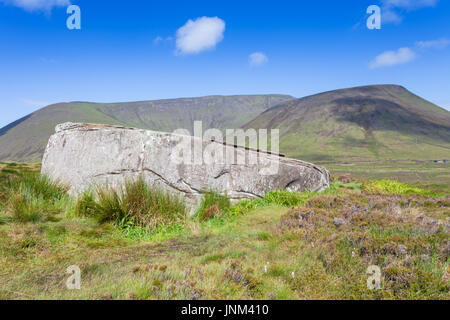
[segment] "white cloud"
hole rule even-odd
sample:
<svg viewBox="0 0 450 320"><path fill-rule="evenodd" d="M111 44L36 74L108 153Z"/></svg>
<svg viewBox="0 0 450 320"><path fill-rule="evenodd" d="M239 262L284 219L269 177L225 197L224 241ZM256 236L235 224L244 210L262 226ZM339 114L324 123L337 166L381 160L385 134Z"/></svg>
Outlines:
<svg viewBox="0 0 450 320"><path fill-rule="evenodd" d="M443 39L434 40L426 41L420 41L416 42L416 46L422 49L443 49L450 45L450 40L445 38Z"/></svg>
<svg viewBox="0 0 450 320"><path fill-rule="evenodd" d="M402 17L397 13L391 9L384 9L383 7L382 12L382 22L385 23L393 23L398 24L402 22L403 21L403 17Z"/></svg>
<svg viewBox="0 0 450 320"><path fill-rule="evenodd" d="M249 55L249 64L252 66L261 66L265 64L270 60L268 58L264 53L260 52L256 52Z"/></svg>
<svg viewBox="0 0 450 320"><path fill-rule="evenodd" d="M420 8L434 6L438 3L439 0L383 0L383 5L386 7L392 7L401 8L409 10L419 9Z"/></svg>
<svg viewBox="0 0 450 320"><path fill-rule="evenodd" d="M424 41L417 41L415 44L415 51L407 47L401 48L396 51L387 51L379 55L373 60L370 63L370 68L374 69L376 68L393 66L401 64L407 63L415 59L417 56L416 52L420 51L418 52L423 52L427 50L436 49L436 50L443 49L450 45L450 40L445 38L441 38L443 39Z"/></svg>
<svg viewBox="0 0 450 320"><path fill-rule="evenodd" d="M222 19L215 17L201 17L194 20L188 20L186 24L177 30L176 37L176 42L177 54L195 54L207 50L214 49L217 44L224 39L225 23Z"/></svg>
<svg viewBox="0 0 450 320"><path fill-rule="evenodd" d="M401 48L396 51L387 51L377 56L370 64L370 68L374 69L382 67L388 67L407 63L415 59L416 55L414 51L409 48L405 47L406 48Z"/></svg>
<svg viewBox="0 0 450 320"><path fill-rule="evenodd" d="M403 18L398 11L411 11L416 10L427 7L433 7L437 4L439 0L382 0L382 21L385 23L397 23L397 24L402 22Z"/></svg>
<svg viewBox="0 0 450 320"><path fill-rule="evenodd" d="M0 0L0 2L22 8L27 11L44 11L49 12L54 7L59 7L68 6L71 4L70 0Z"/></svg>

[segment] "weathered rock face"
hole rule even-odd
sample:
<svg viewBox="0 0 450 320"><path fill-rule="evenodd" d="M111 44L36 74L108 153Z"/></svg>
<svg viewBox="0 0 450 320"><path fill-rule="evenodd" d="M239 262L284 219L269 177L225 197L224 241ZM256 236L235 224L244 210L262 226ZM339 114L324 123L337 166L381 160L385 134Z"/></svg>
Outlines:
<svg viewBox="0 0 450 320"><path fill-rule="evenodd" d="M329 174L324 168L308 163L271 154L228 145L213 141L206 141L195 137L130 128L103 125L66 123L57 126L55 134L50 137L43 159L42 172L52 178L70 186L70 194L77 195L91 187L107 185L114 188L120 187L125 181L142 175L147 182L160 184L168 190L182 195L194 203L198 201L204 191L213 190L226 194L233 199L254 198L263 197L267 191L280 189L318 191L329 187Z"/></svg>

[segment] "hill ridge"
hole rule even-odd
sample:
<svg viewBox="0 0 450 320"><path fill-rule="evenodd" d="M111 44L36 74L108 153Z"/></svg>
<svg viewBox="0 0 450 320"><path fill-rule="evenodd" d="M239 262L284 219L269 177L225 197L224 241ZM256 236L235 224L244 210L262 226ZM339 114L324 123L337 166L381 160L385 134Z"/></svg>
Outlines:
<svg viewBox="0 0 450 320"><path fill-rule="evenodd" d="M203 120L203 129L214 128L224 129L241 128L267 129L280 128L280 151L290 157L312 162L331 161L368 161L392 159L446 159L450 145L450 112L418 96L397 84L382 85L368 85L328 91L300 98L280 94L262 95L214 95L199 97L110 103L68 102L49 105L0 129L0 161L40 161L48 139L57 124L65 122L79 122L100 123L170 132L181 127L192 131L193 121Z"/></svg>
<svg viewBox="0 0 450 320"><path fill-rule="evenodd" d="M150 100L130 102L104 103L92 102L64 102L52 104L36 111L0 129L0 161L40 161L49 137L54 133L55 125L66 122L86 122L101 123L170 132L181 127L192 131L192 124L194 120L203 120L205 130L210 127L221 128L238 128L274 104L293 99L290 95L275 94L255 95L210 96L172 99Z"/></svg>

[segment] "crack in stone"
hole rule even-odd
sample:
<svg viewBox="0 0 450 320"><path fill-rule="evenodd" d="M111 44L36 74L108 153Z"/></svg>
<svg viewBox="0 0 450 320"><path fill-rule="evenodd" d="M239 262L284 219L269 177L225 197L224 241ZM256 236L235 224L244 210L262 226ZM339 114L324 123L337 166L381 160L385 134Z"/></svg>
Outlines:
<svg viewBox="0 0 450 320"><path fill-rule="evenodd" d="M226 174L230 174L232 172L229 170L223 170L215 177L214 178L214 179L218 179L224 175Z"/></svg>
<svg viewBox="0 0 450 320"><path fill-rule="evenodd" d="M110 175L120 175L126 173L137 173L141 174L144 172L148 172L154 175L159 178L155 181L160 181L175 190L182 193L188 193L186 194L193 193L191 194L199 193L201 192L190 192L186 190L184 190L180 188L166 179L161 175L152 170L147 168L136 170L138 169L125 169L114 171L104 173L93 176L95 178ZM195 190L187 184L188 185L190 190ZM183 182L186 184L184 181Z"/></svg>

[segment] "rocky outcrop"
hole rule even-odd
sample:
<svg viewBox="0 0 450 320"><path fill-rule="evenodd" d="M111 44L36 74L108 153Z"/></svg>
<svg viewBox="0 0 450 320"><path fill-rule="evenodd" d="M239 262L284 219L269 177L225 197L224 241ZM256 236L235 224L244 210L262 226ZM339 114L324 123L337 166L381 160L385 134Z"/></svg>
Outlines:
<svg viewBox="0 0 450 320"><path fill-rule="evenodd" d="M107 125L67 123L56 126L56 134L50 137L43 159L42 173L69 186L71 194L77 195L91 187L107 185L118 189L127 179L134 179L141 175L150 183L158 183L168 190L182 195L193 202L198 201L204 191L214 190L227 195L233 199L256 198L263 197L267 191L280 189L318 191L329 187L329 173L323 168L309 163L255 150L189 136Z"/></svg>

